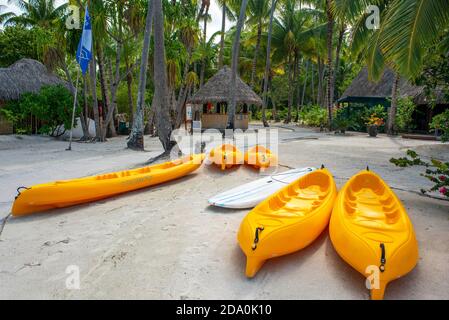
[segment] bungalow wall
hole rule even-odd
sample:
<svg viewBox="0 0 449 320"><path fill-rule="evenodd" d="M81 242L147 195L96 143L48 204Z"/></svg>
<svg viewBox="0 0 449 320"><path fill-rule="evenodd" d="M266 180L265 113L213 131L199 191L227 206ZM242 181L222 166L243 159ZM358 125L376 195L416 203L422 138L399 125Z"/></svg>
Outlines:
<svg viewBox="0 0 449 320"><path fill-rule="evenodd" d="M227 113L227 108L225 103L220 103L214 104L195 105L193 111L193 120L196 121L201 120L201 129L215 129L222 130L226 129L228 116ZM237 108L234 122L236 130L237 129L247 130L249 126L250 113L248 112L247 107L241 107Z"/></svg>

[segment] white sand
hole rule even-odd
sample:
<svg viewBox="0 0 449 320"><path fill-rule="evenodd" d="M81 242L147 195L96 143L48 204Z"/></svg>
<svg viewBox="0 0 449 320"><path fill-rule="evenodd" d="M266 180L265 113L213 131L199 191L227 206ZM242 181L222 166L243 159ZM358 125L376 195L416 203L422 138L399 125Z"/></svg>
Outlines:
<svg viewBox="0 0 449 320"><path fill-rule="evenodd" d="M89 204L21 218L12 218L7 222L0 241L0 298L83 298L232 299L368 299L363 277L341 260L333 248L326 231L309 247L297 253L268 261L253 280L244 277L245 258L236 241L236 231L247 210L236 211L208 207L207 198L231 187L257 178L258 174L253 170L243 167L223 173L211 166L205 166L189 176L166 184ZM0 216L4 217L9 212L17 187L58 179L70 178L132 167L140 164L159 153L161 148L157 138L146 138L148 152L135 152L125 149L125 137L115 138L106 143L88 144L74 143L72 152L64 151L68 143L41 137L28 137L0 136ZM344 137L326 135L303 129L295 131L282 130L280 134L280 163L291 167L320 166L323 162L334 174L338 185L342 186L346 178L369 165L372 170L380 174L394 187L409 190L417 190L428 185L427 180L419 176L420 168L398 169L388 162L390 157L402 156L408 147L413 147L427 156L438 156L446 159L449 155L449 146L431 142L386 138L369 139L364 135ZM409 192L397 191L415 226L420 248L420 260L418 266L407 276L390 284L386 293L386 299L449 299L449 203L423 197ZM66 290L66 267L75 264L80 268L81 290ZM317 140L294 140L302 137L317 137Z"/></svg>

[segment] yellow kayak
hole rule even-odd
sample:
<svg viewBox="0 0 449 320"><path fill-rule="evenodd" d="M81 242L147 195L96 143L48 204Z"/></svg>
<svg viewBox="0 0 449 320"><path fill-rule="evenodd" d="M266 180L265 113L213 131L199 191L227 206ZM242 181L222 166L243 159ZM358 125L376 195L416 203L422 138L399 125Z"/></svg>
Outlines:
<svg viewBox="0 0 449 320"><path fill-rule="evenodd" d="M418 261L418 247L413 226L401 202L384 181L375 173L365 170L352 177L341 190L335 204L330 223L330 235L333 245L340 256L357 271L366 276L371 284L371 299L383 299L385 288L389 282L406 274L412 270Z"/></svg>
<svg viewBox="0 0 449 320"><path fill-rule="evenodd" d="M210 151L209 158L211 162L217 165L223 170L228 169L234 166L242 164L244 162L244 158L242 153L235 145L229 144L223 144L215 148Z"/></svg>
<svg viewBox="0 0 449 320"><path fill-rule="evenodd" d="M21 190L15 200L12 209L13 216L19 216L44 211L51 209L65 207L93 201L105 198L130 191L158 184L184 176L198 168L201 164L205 156L204 154L197 154L188 156L177 160L136 169L99 175L76 179L58 181L37 185Z"/></svg>
<svg viewBox="0 0 449 320"><path fill-rule="evenodd" d="M298 179L267 198L253 209L242 221L238 234L238 241L241 248L247 257L246 276L253 277L267 259L291 253L306 247L318 237L328 224L337 191L335 183L331 174L327 169L321 169L312 172Z"/></svg>
<svg viewBox="0 0 449 320"><path fill-rule="evenodd" d="M277 166L277 156L274 154L267 148L261 145L257 145L249 149L245 154L244 160L246 164L254 167L258 169L261 168L266 168L272 166Z"/></svg>

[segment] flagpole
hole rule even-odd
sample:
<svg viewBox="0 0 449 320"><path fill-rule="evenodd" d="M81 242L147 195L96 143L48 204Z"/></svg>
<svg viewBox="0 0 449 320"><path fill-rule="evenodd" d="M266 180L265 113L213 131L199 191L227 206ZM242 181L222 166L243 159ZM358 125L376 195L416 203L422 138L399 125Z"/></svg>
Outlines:
<svg viewBox="0 0 449 320"><path fill-rule="evenodd" d="M77 74L75 90L73 107L72 114L71 126L70 131L69 145L67 149L65 150L70 151L71 149L72 140L73 134L73 128L74 124L76 107L77 99L78 88L79 76L79 68L77 68Z"/></svg>

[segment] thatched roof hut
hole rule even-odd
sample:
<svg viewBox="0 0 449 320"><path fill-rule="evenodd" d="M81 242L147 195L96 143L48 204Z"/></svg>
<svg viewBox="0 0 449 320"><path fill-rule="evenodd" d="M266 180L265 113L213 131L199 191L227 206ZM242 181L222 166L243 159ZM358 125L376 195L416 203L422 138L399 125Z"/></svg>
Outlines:
<svg viewBox="0 0 449 320"><path fill-rule="evenodd" d="M380 103L391 98L393 84L395 77L395 73L390 69L386 69L378 82L373 82L369 80L368 71L365 66L358 75L344 92L338 101L339 102L347 102L366 103L370 101L374 103ZM399 87L398 89L400 97L412 97L414 101L417 105L421 105L428 104L427 98L424 91L424 87L412 85L405 78L401 78L399 82ZM441 90L437 90L436 94L437 104L443 104L447 103L444 98L444 94Z"/></svg>
<svg viewBox="0 0 449 320"><path fill-rule="evenodd" d="M38 61L31 59L22 59L7 68L0 68L0 101L18 100L23 93L30 92L37 93L43 86L50 85L56 85L61 84L67 87L67 83L48 71L44 65Z"/></svg>
<svg viewBox="0 0 449 320"><path fill-rule="evenodd" d="M230 96L231 76L231 70L229 67L225 66L218 72L199 90L189 99L189 103L201 104L210 102L213 103L228 102ZM260 97L245 83L237 76L236 87L236 100L237 104L262 105L262 101Z"/></svg>

